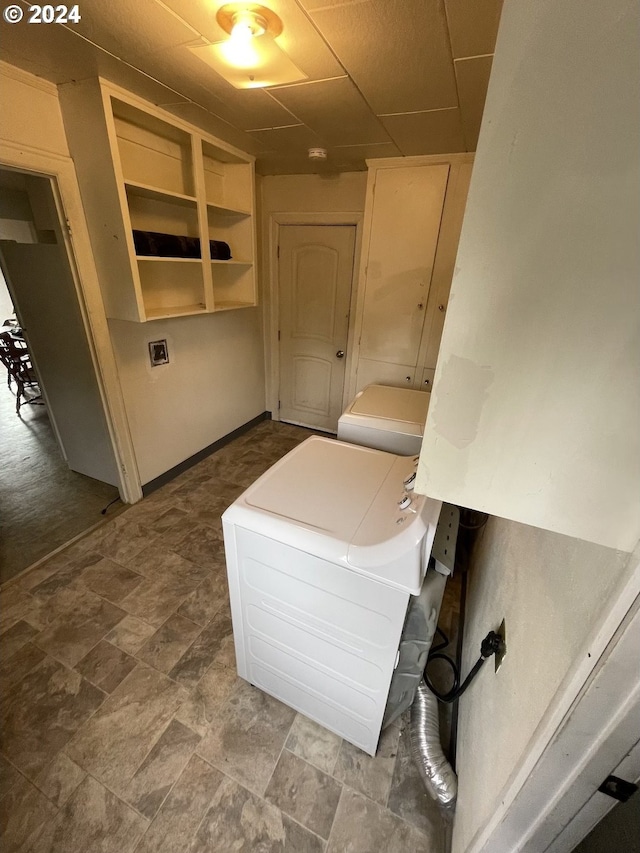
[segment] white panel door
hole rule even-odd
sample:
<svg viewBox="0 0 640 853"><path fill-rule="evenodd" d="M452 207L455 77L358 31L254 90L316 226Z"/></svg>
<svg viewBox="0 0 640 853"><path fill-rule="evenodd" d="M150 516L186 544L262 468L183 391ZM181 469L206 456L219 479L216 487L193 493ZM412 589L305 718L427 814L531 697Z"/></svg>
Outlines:
<svg viewBox="0 0 640 853"><path fill-rule="evenodd" d="M300 226L281 226L279 248L280 363L280 419L287 421L335 433L342 406L350 300L354 260L355 226Z"/></svg>
<svg viewBox="0 0 640 853"><path fill-rule="evenodd" d="M112 485L119 486L117 465L101 397L81 315L77 295L64 249L57 244L25 244L0 240L3 268L19 319L23 326L36 371L41 382L53 427L68 465L73 470Z"/></svg>
<svg viewBox="0 0 640 853"><path fill-rule="evenodd" d="M364 312L359 357L398 364L417 365L450 165L438 165L378 169L374 189L373 214L368 251Z"/></svg>

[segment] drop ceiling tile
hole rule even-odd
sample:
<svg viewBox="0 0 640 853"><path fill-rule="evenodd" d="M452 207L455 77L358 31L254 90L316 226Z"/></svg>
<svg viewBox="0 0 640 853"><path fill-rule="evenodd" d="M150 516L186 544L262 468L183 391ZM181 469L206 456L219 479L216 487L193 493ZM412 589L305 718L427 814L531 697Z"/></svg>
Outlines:
<svg viewBox="0 0 640 853"><path fill-rule="evenodd" d="M2 32L3 47L13 53L35 61L48 69L46 77L56 83L63 83L100 75L155 103L189 100L188 95L176 91L167 78L161 84L154 74L155 67L144 67L144 62L130 43L122 46L119 57L89 41L70 26L32 26L21 24L9 28L5 23L6 31Z"/></svg>
<svg viewBox="0 0 640 853"><path fill-rule="evenodd" d="M196 30L159 5L155 0L110 0L106 3L101 0L86 0L81 6L82 19L78 24L68 25L75 32L95 43L117 56L122 56L125 49L129 54L133 53L133 64L137 66L141 58L147 54L164 50L172 46L192 42L200 38Z"/></svg>
<svg viewBox="0 0 640 853"><path fill-rule="evenodd" d="M312 79L319 79L343 74L344 71L332 52L317 31L305 13L294 0L269 0L265 4L280 17L283 23L283 32L277 39L278 45L288 54L292 61ZM156 4L168 7L197 30L211 43L228 37L215 21L216 10L224 4L223 0L214 1L210 0L155 0Z"/></svg>
<svg viewBox="0 0 640 853"><path fill-rule="evenodd" d="M333 8L339 6L357 5L370 2L367 0L300 0L300 4L308 11L318 11L327 8Z"/></svg>
<svg viewBox="0 0 640 853"><path fill-rule="evenodd" d="M210 0L155 0L158 7L171 10L177 17L190 26L209 41L213 42L223 39L226 35L216 22L216 13L218 8L224 4L224 0L216 4Z"/></svg>
<svg viewBox="0 0 640 853"><path fill-rule="evenodd" d="M256 161L256 170L259 175L307 174L315 173L320 171L319 167L308 159L307 154L288 154L268 153L270 154L259 155Z"/></svg>
<svg viewBox="0 0 640 853"><path fill-rule="evenodd" d="M330 145L364 144L390 141L387 133L351 81L347 77L283 87L271 90L271 96L282 104Z"/></svg>
<svg viewBox="0 0 640 853"><path fill-rule="evenodd" d="M400 113L458 106L455 79L444 10L443 0L370 0L365 3L343 5L311 11L310 15L324 37L331 45L340 61L376 114Z"/></svg>
<svg viewBox="0 0 640 853"><path fill-rule="evenodd" d="M284 109L273 103L269 97L262 92L257 91L254 99L250 95L244 102L240 101L240 109L234 111L230 104L238 103L238 99L233 97L236 90L184 46L178 46L156 53L146 55L141 64L145 71L155 78L163 81L174 90L182 94L186 100L192 101L240 128L244 123L252 127L257 126L251 116L251 107L257 108L261 103L265 123L278 124L292 123L291 117Z"/></svg>
<svg viewBox="0 0 640 853"><path fill-rule="evenodd" d="M468 151L475 151L477 144L490 75L493 57L488 56L455 61L455 66L459 95L461 116L466 146Z"/></svg>
<svg viewBox="0 0 640 853"><path fill-rule="evenodd" d="M363 160L371 158L397 157L402 156L402 152L398 148L395 143L391 142L359 145L335 146L329 148L328 151L330 159L341 162L344 160Z"/></svg>
<svg viewBox="0 0 640 853"><path fill-rule="evenodd" d="M283 107L268 96L264 90L237 90L221 77L214 70L191 53L186 46L181 45L156 53L146 55L141 64L145 71L155 78L163 81L190 101L194 102L242 130L250 128L285 125L298 122Z"/></svg>
<svg viewBox="0 0 640 853"><path fill-rule="evenodd" d="M193 96L203 91L190 85L194 75L189 76L188 69L171 69L170 65L160 60L161 53L148 55L143 59L130 43L123 44L118 57L92 43L70 27L17 25L10 27L5 24L2 39L4 48L30 59L49 69L46 76L54 83L63 83L99 75L156 104L194 100Z"/></svg>
<svg viewBox="0 0 640 853"><path fill-rule="evenodd" d="M452 153L465 151L465 145L459 109L452 109L384 116L379 117L404 156Z"/></svg>
<svg viewBox="0 0 640 853"><path fill-rule="evenodd" d="M158 105L173 104L181 102L188 102L188 98L181 93L163 84L125 62L101 52L98 56L98 73L104 78L154 104Z"/></svg>
<svg viewBox="0 0 640 853"><path fill-rule="evenodd" d="M238 130L198 105L190 102L190 104L175 104L167 105L163 108L168 112L179 117L210 134L248 153L255 154L262 150L266 150L266 146L260 144L260 142L242 131Z"/></svg>
<svg viewBox="0 0 640 853"><path fill-rule="evenodd" d="M445 0L446 13L454 58L479 56L494 53L497 31L502 8L503 0Z"/></svg>
<svg viewBox="0 0 640 853"><path fill-rule="evenodd" d="M366 171L366 158L401 157L399 150L393 142L379 144L329 147L327 151L327 158L326 162L310 161L306 151L290 153L269 153L257 156L256 169L261 174L299 174L317 173L325 175L330 175L348 171Z"/></svg>
<svg viewBox="0 0 640 853"><path fill-rule="evenodd" d="M297 154L306 157L309 148L322 145L323 141L305 125L301 124L292 126L250 131L248 135L256 139L269 153L288 154Z"/></svg>
<svg viewBox="0 0 640 853"><path fill-rule="evenodd" d="M41 75L55 84L97 75L98 71L97 57L100 51L62 26L30 25L24 20L13 26L0 21L0 37L3 57L9 61L9 55L22 59L19 66L25 70L33 70L26 67L25 63L34 66L33 74L42 74L34 68L39 67L47 72Z"/></svg>
<svg viewBox="0 0 640 853"><path fill-rule="evenodd" d="M270 97L264 89L251 89L239 90L229 86L231 91L218 94L222 101L221 106L215 110L218 115L243 130L279 126L297 122L299 117L294 116L277 101Z"/></svg>

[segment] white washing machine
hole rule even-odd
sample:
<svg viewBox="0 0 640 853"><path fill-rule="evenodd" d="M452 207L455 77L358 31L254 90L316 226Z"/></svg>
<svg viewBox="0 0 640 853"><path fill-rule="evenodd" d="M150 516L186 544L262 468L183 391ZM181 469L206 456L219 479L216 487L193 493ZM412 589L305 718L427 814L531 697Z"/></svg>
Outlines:
<svg viewBox="0 0 640 853"><path fill-rule="evenodd" d="M338 439L355 444L366 446L402 455L419 455L430 399L430 392L379 385L369 385L358 394L339 419L338 424Z"/></svg>
<svg viewBox="0 0 640 853"><path fill-rule="evenodd" d="M376 750L410 597L422 590L441 503L410 492L416 464L414 459L312 436L273 466L236 500L222 516L238 675L374 756Z"/></svg>

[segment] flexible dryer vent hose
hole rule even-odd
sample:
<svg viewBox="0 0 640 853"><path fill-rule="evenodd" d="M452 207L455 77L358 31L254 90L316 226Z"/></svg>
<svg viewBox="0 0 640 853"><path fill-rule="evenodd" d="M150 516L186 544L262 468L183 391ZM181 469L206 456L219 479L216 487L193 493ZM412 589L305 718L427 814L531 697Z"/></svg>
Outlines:
<svg viewBox="0 0 640 853"><path fill-rule="evenodd" d="M410 728L411 752L430 796L448 812L454 812L457 793L457 777L443 752L440 740L438 708L438 700L422 680L418 686L411 710Z"/></svg>

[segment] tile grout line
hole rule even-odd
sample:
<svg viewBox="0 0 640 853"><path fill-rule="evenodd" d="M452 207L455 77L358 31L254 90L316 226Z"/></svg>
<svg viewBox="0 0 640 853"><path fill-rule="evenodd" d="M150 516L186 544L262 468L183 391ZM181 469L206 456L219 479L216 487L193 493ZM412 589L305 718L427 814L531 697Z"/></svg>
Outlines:
<svg viewBox="0 0 640 853"><path fill-rule="evenodd" d="M282 815L284 815L298 825L306 832L310 833L321 841L326 846L328 842L317 833L307 827L298 820L273 803L269 802L264 795L261 795L253 791L249 788L204 757L196 753L201 760L202 760L215 770L221 773L223 777L239 787L268 806L276 809ZM193 837L194 838L206 816L210 807L209 805Z"/></svg>
<svg viewBox="0 0 640 853"><path fill-rule="evenodd" d="M201 744L213 727L212 724L208 726L205 734L201 735L185 723L180 723L187 729L192 732L199 738L193 749L189 750L187 759L181 764L179 773L168 788L164 797L155 811L154 815L150 818L138 811L136 807L128 803L121 795L117 793L108 785L96 778L93 773L88 772L78 764L83 773L112 794L116 799L146 822L145 829L136 845L136 850L145 836L149 828L155 821L173 792L175 787L183 776L185 769L195 756L221 774L222 778L228 779L234 784L247 791L251 796L255 796L261 802L271 807L276 808L279 813L286 816L288 820L301 827L303 830L319 840L326 850L328 849L332 839L335 834L335 819L343 799L345 790L352 791L355 795L363 797L367 800L375 803L377 807L391 815L414 830L418 831L422 835L426 834L414 824L389 809L388 805L394 777L397 771L399 758L397 749L391 772L390 780L384 803L380 803L361 791L358 791L335 777L336 768L344 745L344 740L342 741L328 773L322 768L316 766L312 761L308 761L300 756L295 756L312 767L314 767L316 771L324 774L340 786L340 794L336 808L333 814L331 826L326 840L315 832L304 825L299 819L292 816L278 807L277 805L266 800L266 792L273 779L276 769L282 758L285 749L295 755L286 745L295 721L295 715L287 730L277 757L270 775L261 789L261 793L255 793L246 787L223 770L216 766L197 752ZM192 695L207 674L213 670L216 666L216 662L212 658L199 678L190 688L186 687L178 681L169 677L169 675L156 668L152 663L151 665L137 656L151 638L146 638L135 652L127 652L109 641L105 637L119 625L127 617L141 620L145 624L149 624L153 631L151 637L161 630L172 617L178 616L197 626L199 630L197 634L184 650L178 660L178 662L189 652L207 628L225 606L224 602L220 604L215 613L207 622L204 626L187 616L182 616L178 611L185 603L194 592L207 583L208 577L204 578L179 601L173 610L164 620L159 626L151 625L143 618L129 612L122 607L120 603L113 602L85 585L81 575L78 580L82 586L94 595L111 605L120 609L124 615L113 627L109 628L106 632L95 644L75 665L76 666L88 655L99 646L101 642L108 642L122 653L127 655L135 661L135 669L139 667L144 667L156 672L185 692L185 698L174 711L170 718L141 761L139 766L134 770L127 784L133 779L166 732L173 721L181 722L175 718L184 702L188 702ZM56 753L52 761L56 761L57 757L63 754L70 760L72 760L66 752L67 746L71 741L104 705L109 696L118 689L119 685L109 694L80 673L73 667L63 661L58 660L54 655L50 655L45 649L41 649L50 659L54 660L67 670L72 672L102 692L105 696L99 706L79 727L71 736L64 747ZM101 558L105 558L140 576L145 579L152 580L149 576L141 573L136 569L129 565L125 565L112 557L100 551L99 553ZM211 796L205 809L203 817L199 822L192 837L195 837L200 830L203 822L211 807L211 801L214 795ZM182 507L173 503L167 508L167 504L161 503L158 509L163 513L176 509L182 512L186 512ZM230 694L225 699L223 705L214 709L214 718L219 715L220 708L224 706L234 694L237 690L237 685L234 685ZM205 521L198 520L198 525L213 531L217 538L221 538L216 528ZM160 544L158 541L163 535L154 531L154 537L141 550L151 546L155 543ZM183 559L187 560L210 574L213 570L194 561L180 555ZM180 542L172 546L164 546L167 552L176 553L175 548L180 546ZM24 594L30 599L35 600L35 597L31 590L23 590ZM221 669L234 671L234 667L224 664L220 664ZM253 448L246 446L237 449L245 453ZM177 523L171 526L177 528L183 523L184 519L175 522ZM216 479L214 474L206 479L206 483L210 482ZM14 769L29 782L31 781L17 768ZM29 626L39 633L46 629L36 628L33 625ZM73 796L78 786L68 795L67 801ZM61 567L57 571L63 572L66 567ZM35 783L31 783L38 790L40 790ZM49 802L53 802L42 792ZM7 758L10 765L13 767L13 763ZM241 484L236 484L237 488L241 488ZM140 522L136 522L132 519L133 523L140 524ZM57 573L53 572L51 578ZM184 539L189 534L185 534ZM86 569L91 568L87 565ZM120 683L124 682L124 678Z"/></svg>

